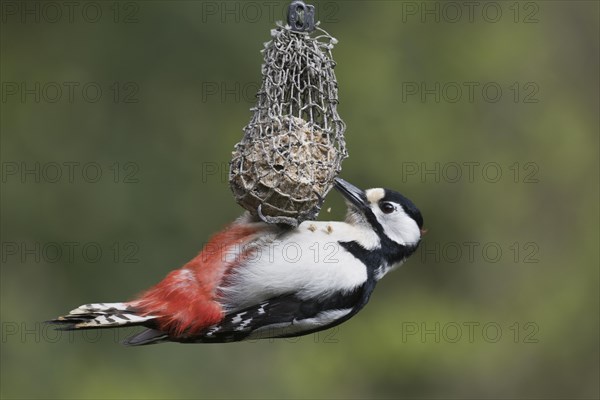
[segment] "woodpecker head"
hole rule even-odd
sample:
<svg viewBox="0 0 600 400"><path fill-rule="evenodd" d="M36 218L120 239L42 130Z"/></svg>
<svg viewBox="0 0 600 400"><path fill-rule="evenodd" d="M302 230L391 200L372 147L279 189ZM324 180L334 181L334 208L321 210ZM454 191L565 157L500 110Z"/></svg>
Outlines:
<svg viewBox="0 0 600 400"><path fill-rule="evenodd" d="M346 199L349 204L347 221L354 224L368 224L375 230L382 240L387 239L391 240L394 244L416 249L421 237L424 233L422 216L419 210L412 201L395 191L389 189L375 188L364 191L342 179L336 178L335 187Z"/></svg>

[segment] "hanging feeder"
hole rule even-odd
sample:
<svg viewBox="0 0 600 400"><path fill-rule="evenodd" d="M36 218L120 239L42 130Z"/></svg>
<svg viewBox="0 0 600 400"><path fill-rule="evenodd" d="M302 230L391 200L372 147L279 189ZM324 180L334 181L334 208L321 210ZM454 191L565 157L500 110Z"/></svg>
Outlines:
<svg viewBox="0 0 600 400"><path fill-rule="evenodd" d="M314 23L314 7L295 0L289 7L287 25L278 24L271 32L272 40L265 44L261 88L257 94L257 105L251 109L253 113L251 121L244 129L243 139L236 145L230 165L229 183L236 201L254 215L269 223L283 223L295 226L303 221L316 218L326 195L332 187L334 179L341 170L341 163L347 156L344 138L345 124L337 113L338 95L338 86L333 69L336 65L331 52L337 41Z"/></svg>

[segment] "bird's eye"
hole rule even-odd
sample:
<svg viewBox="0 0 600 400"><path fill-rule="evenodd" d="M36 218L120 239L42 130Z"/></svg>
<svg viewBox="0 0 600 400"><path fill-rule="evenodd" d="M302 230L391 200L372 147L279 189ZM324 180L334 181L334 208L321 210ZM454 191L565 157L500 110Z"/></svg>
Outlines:
<svg viewBox="0 0 600 400"><path fill-rule="evenodd" d="M383 202L380 204L380 208L384 214L389 214L395 211L395 209L396 209L394 205L388 202Z"/></svg>

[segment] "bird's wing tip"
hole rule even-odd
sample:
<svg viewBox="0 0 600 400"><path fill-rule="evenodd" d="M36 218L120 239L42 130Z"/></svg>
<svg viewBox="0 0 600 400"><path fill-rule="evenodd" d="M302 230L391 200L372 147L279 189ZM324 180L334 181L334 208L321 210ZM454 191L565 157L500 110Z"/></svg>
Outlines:
<svg viewBox="0 0 600 400"><path fill-rule="evenodd" d="M169 339L168 334L162 331L154 329L147 329L126 339L122 343L123 345L128 346L137 346L155 344L170 340Z"/></svg>

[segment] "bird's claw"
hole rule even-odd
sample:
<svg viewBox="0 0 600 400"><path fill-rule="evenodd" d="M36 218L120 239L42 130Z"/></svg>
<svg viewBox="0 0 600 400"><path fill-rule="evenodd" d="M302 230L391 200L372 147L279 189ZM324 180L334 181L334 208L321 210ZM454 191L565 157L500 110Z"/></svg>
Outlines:
<svg viewBox="0 0 600 400"><path fill-rule="evenodd" d="M298 222L295 218L282 216L273 217L271 216L267 216L262 213L262 205L258 205L257 211L259 218L264 222L271 224L281 224L285 225L290 226L294 228L298 227Z"/></svg>

